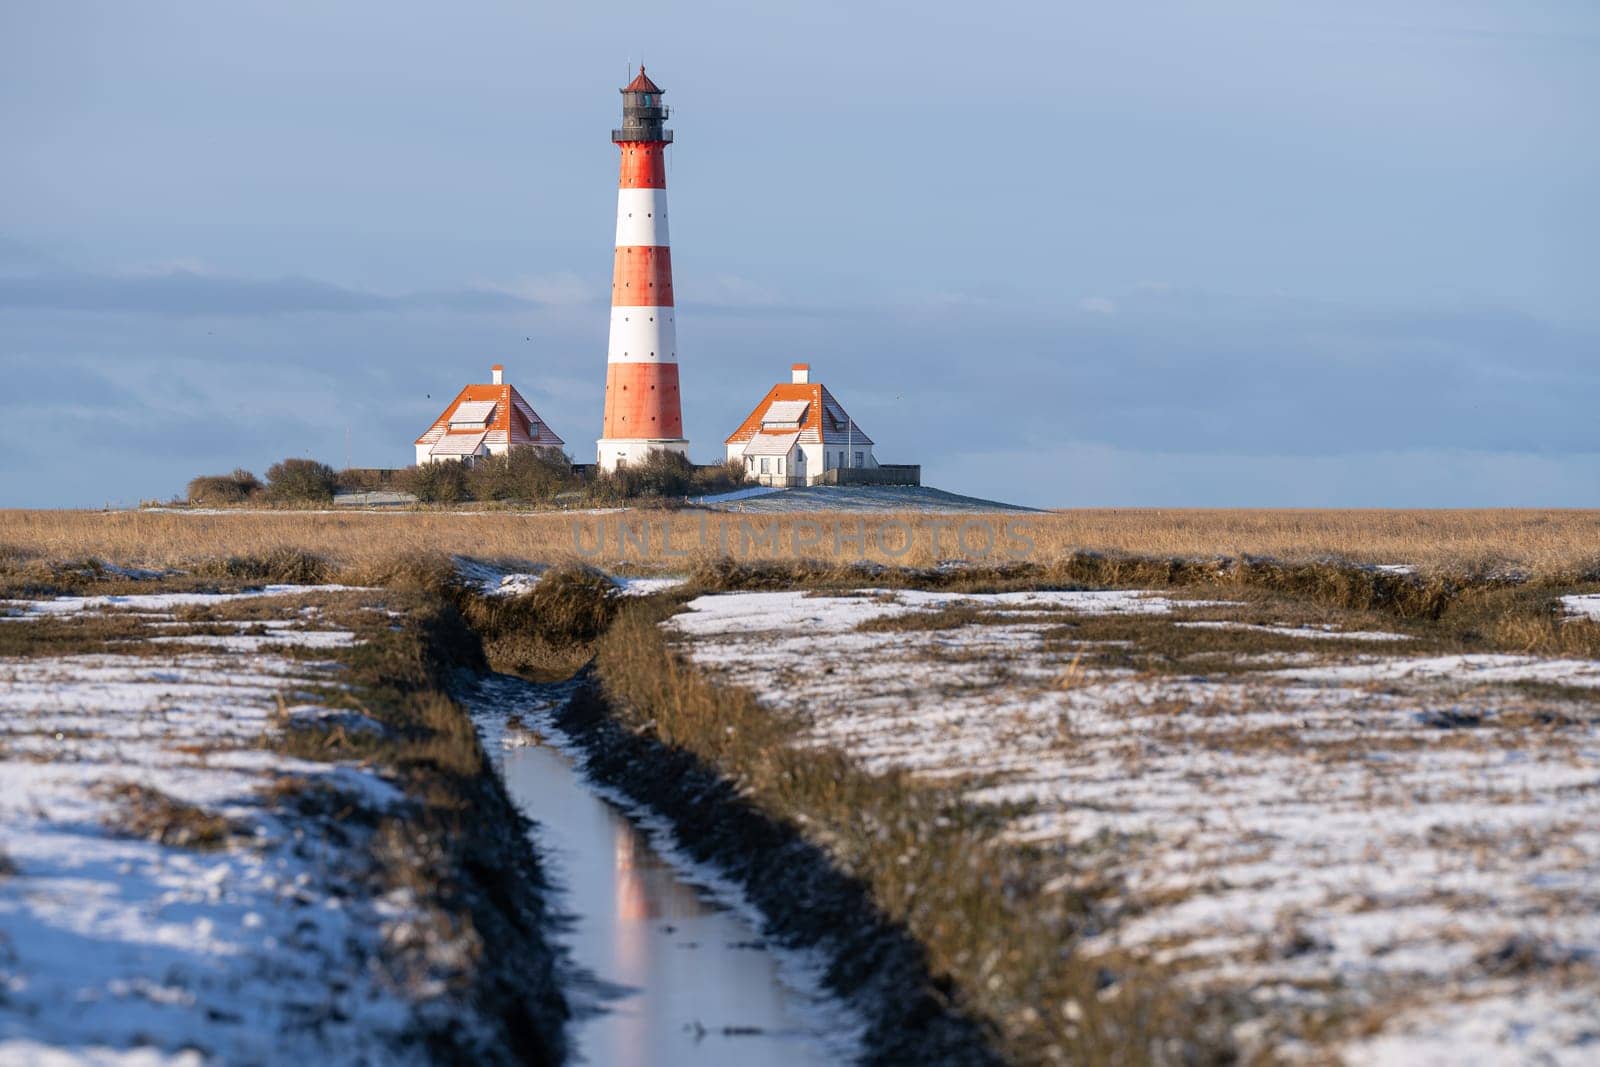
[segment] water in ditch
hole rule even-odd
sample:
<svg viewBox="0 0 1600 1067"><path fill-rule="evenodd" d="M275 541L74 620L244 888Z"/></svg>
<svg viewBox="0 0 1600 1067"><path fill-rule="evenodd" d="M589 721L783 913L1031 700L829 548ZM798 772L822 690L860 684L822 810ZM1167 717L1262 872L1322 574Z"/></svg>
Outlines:
<svg viewBox="0 0 1600 1067"><path fill-rule="evenodd" d="M570 690L497 676L484 682L470 699L479 728L515 803L536 825L532 839L558 891L552 906L570 918L558 935L571 961L568 994L578 1014L569 1032L577 1057L593 1065L802 1065L846 1063L856 1058L858 1024L848 1011L821 990L809 961L766 943L757 920L733 890L675 852L667 829L606 795L584 777L579 763L548 716Z"/></svg>

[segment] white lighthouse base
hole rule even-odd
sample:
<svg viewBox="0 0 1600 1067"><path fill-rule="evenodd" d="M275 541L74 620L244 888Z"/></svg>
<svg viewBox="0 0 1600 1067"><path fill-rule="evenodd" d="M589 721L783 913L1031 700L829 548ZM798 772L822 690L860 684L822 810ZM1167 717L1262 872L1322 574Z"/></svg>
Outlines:
<svg viewBox="0 0 1600 1067"><path fill-rule="evenodd" d="M610 473L620 465L638 466L648 458L651 452L662 450L674 452L687 456L688 439L630 439L598 439L597 444L597 463L600 470Z"/></svg>

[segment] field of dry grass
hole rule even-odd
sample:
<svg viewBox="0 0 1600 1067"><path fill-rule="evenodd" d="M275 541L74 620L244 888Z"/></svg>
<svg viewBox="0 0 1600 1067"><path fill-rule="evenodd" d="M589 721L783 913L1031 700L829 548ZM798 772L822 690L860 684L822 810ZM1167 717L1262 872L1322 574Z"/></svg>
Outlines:
<svg viewBox="0 0 1600 1067"><path fill-rule="evenodd" d="M339 566L371 565L422 552L459 554L511 563L581 559L612 566L621 560L681 570L712 557L858 559L921 567L949 558L1021 559L1047 563L1080 551L1192 557L1253 555L1295 561L1335 557L1359 563L1411 565L1426 570L1515 571L1567 581L1600 574L1600 510L1168 510L1117 509L986 516L907 513L862 516L828 513L761 516L661 510L633 510L602 513L413 511L393 513L339 513L304 511L0 511L0 556L62 560L96 558L126 566L181 567L227 555L262 556L284 548L314 553Z"/></svg>
<svg viewBox="0 0 1600 1067"><path fill-rule="evenodd" d="M845 872L869 885L878 909L913 932L964 1011L996 1028L999 1046L1020 1062L1207 1061L1289 1045L1363 1058L1386 1040L1403 1054L1464 1040L1460 1017L1538 1036L1539 1050L1567 1050L1594 989L1592 899L1560 881L1593 884L1593 743L1600 685L1600 623L1581 619L1600 590L1594 512L1093 512L997 518L1036 546L1034 565L897 570L729 560L788 555L782 539L745 554L714 531L743 517L655 511L600 515L0 512L0 596L217 590L280 581L382 585L416 626L447 596L497 666L533 675L570 671L599 641L598 672L624 721L696 754L772 811L812 828ZM493 596L450 579L449 552L484 560L555 562L573 556L572 519L586 538L597 522L655 525L680 549L705 536L705 549L652 561L690 577L677 592L619 617L610 582L582 570L543 574L527 596ZM129 618L13 626L0 650L11 662L127 647ZM924 565L959 553L933 549L968 517L798 516L758 520L830 551L831 525L897 521L914 531L915 551L877 558ZM387 694L395 714L426 726L422 761L451 778L475 766L475 742L407 693L434 684L417 675ZM174 612L169 639L272 643L278 608ZM697 600L754 605L725 630L656 624L680 603ZM337 618L352 631L380 622L367 641L338 655L350 673L366 677L365 649L392 637L376 614ZM371 756L348 737L292 756ZM186 571L134 577L94 561ZM616 550L594 558L608 567L638 553ZM1529 871L1543 880L1534 894L1516 878ZM1386 856L1426 859L1397 872ZM1407 564L1417 575L1360 564ZM1377 871L1394 884L1374 897Z"/></svg>

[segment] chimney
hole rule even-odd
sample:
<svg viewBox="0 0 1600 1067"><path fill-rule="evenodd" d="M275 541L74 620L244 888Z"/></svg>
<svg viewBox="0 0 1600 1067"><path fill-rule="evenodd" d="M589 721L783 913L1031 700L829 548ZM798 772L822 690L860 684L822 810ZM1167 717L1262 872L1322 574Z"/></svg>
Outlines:
<svg viewBox="0 0 1600 1067"><path fill-rule="evenodd" d="M808 363L794 363L791 368L793 384L808 384L810 380L810 368Z"/></svg>
<svg viewBox="0 0 1600 1067"><path fill-rule="evenodd" d="M503 372L504 368L502 364L494 364L491 369L492 377L492 384L497 385L503 384Z"/></svg>

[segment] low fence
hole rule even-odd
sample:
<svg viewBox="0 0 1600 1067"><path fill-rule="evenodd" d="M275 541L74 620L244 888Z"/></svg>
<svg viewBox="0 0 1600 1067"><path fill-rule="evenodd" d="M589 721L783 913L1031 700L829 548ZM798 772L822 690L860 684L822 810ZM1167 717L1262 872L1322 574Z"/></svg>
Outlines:
<svg viewBox="0 0 1600 1067"><path fill-rule="evenodd" d="M833 485L888 485L921 486L921 464L881 464L875 467L850 467L828 469L810 480L810 484Z"/></svg>
<svg viewBox="0 0 1600 1067"><path fill-rule="evenodd" d="M394 489L401 469L373 468L347 468L336 473L340 491L352 492Z"/></svg>

